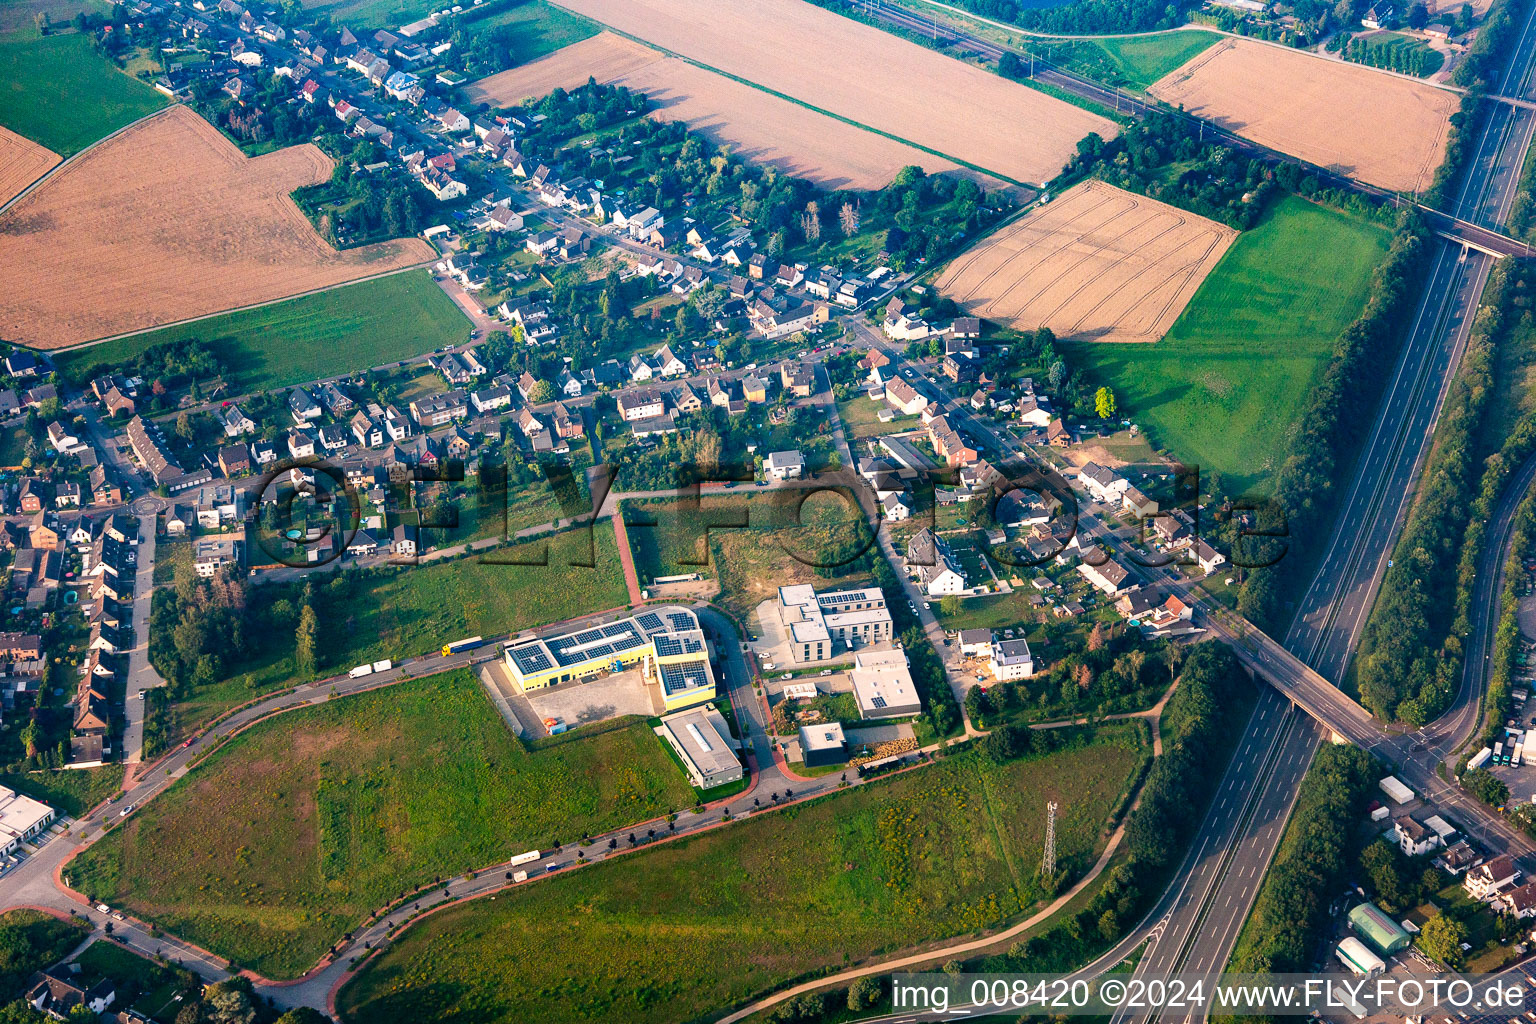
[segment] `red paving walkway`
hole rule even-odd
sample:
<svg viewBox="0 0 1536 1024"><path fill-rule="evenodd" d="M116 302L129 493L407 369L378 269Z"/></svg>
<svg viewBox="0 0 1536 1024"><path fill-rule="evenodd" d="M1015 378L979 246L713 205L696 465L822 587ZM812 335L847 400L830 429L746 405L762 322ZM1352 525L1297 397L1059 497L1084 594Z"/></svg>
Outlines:
<svg viewBox="0 0 1536 1024"><path fill-rule="evenodd" d="M612 518L619 553L631 604L639 604L643 599L622 515L616 513Z"/></svg>

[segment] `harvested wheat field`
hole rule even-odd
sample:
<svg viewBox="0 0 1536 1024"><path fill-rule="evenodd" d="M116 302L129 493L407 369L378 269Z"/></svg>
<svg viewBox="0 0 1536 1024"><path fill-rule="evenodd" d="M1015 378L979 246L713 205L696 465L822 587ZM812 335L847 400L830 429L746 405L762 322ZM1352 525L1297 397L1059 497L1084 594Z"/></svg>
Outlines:
<svg viewBox="0 0 1536 1024"><path fill-rule="evenodd" d="M675 58L667 58L617 79L618 84L647 95L653 105L651 116L664 120L679 120L746 161L775 166L789 175L806 179L826 189L850 188L872 190L886 186L904 166L917 165L932 173L960 170L959 165L879 134L867 131ZM1001 186L1001 181L978 175L984 187Z"/></svg>
<svg viewBox="0 0 1536 1024"><path fill-rule="evenodd" d="M655 50L609 32L604 32L561 48L553 54L527 64L480 79L464 87L465 102L472 105L487 103L494 107L513 107L526 100L541 98L558 88L571 90L583 85L591 78L605 84L662 59L663 55Z"/></svg>
<svg viewBox="0 0 1536 1024"><path fill-rule="evenodd" d="M1040 182L1055 177L1074 152L1077 142L1092 131L1111 138L1119 131L1113 122L1021 85L800 0L557 0L559 5L706 66L951 158L1020 182Z"/></svg>
<svg viewBox="0 0 1536 1024"><path fill-rule="evenodd" d="M1399 191L1420 191L1428 187L1446 152L1449 118L1459 102L1457 95L1430 85L1379 72L1357 64L1324 59L1285 48L1249 40L1230 39L1211 48L1151 86L1150 95L1211 120L1257 143L1372 184Z"/></svg>
<svg viewBox="0 0 1536 1024"><path fill-rule="evenodd" d="M186 107L174 106L87 153L0 217L0 266L7 267L7 286L0 294L0 337L47 349L141 329L314 290L430 260L433 250L422 240L406 239L339 252L324 242L289 197L295 187L327 180L333 164L317 147L305 144L248 160L213 127Z"/></svg>
<svg viewBox="0 0 1536 1024"><path fill-rule="evenodd" d="M1085 181L1052 202L1003 227L958 257L937 280L937 288L971 313L1029 331L1044 325L1065 339L1113 342L1153 342L1163 337L1236 236L1234 229L1098 181Z"/></svg>
<svg viewBox="0 0 1536 1024"><path fill-rule="evenodd" d="M0 126L0 204L7 202L61 161L60 156L22 136Z"/></svg>

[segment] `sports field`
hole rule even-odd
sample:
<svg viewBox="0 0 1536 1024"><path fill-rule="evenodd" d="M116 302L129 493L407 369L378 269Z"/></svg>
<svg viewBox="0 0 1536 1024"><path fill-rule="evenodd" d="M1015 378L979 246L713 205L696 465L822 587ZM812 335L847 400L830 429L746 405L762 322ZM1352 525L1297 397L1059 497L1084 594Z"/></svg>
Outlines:
<svg viewBox="0 0 1536 1024"><path fill-rule="evenodd" d="M334 163L313 144L291 146L249 160L213 126L185 106L178 106L137 124L62 169L0 217L0 265L7 266L7 287L0 294L0 332L10 341L52 348L148 328L327 287L428 261L435 251L420 238L401 239L338 252L318 235L290 197L292 189L328 179Z"/></svg>
<svg viewBox="0 0 1536 1024"><path fill-rule="evenodd" d="M1460 102L1457 94L1418 81L1253 40L1229 39L1205 51L1149 88L1149 94L1263 145L1360 180L1394 190L1417 191L1427 188L1446 153L1450 116Z"/></svg>
<svg viewBox="0 0 1536 1024"><path fill-rule="evenodd" d="M156 801L70 863L71 883L271 977L299 975L366 915L412 887L500 861L515 853L646 820L693 805L693 792L644 722L529 748L512 735L471 672L459 670L280 715L241 734Z"/></svg>
<svg viewBox="0 0 1536 1024"><path fill-rule="evenodd" d="M1098 742L996 766L967 754L790 810L767 814L695 837L663 844L429 917L403 934L337 996L343 1019L354 1024L449 1020L465 1024L510 1024L523 1021L624 1022L635 1024L709 1019L734 1004L796 978L945 937L990 928L1021 914L1043 896L1037 882L1047 800L1063 808L1056 825L1058 864L1075 873L1086 869L1101 844L1105 821L1144 754L1128 729L1109 729Z"/></svg>
<svg viewBox="0 0 1536 1024"><path fill-rule="evenodd" d="M1069 344L1071 358L1093 384L1113 387L1121 410L1148 432L1149 439L1185 462L1221 472L1224 489L1235 494L1251 487L1265 490L1285 454L1288 440L1341 331L1361 312L1369 289L1369 274L1385 255L1390 238L1387 229L1292 197L1279 202L1258 226L1240 235L1163 340L1153 345Z"/></svg>
<svg viewBox="0 0 1536 1024"><path fill-rule="evenodd" d="M1222 38L1218 33L1192 29L1184 31L1132 36L1061 40L1027 39L1022 44L1046 59L1108 84L1144 90Z"/></svg>
<svg viewBox="0 0 1536 1024"><path fill-rule="evenodd" d="M169 101L149 86L120 71L96 51L89 38L72 32L39 38L30 32L0 35L0 124L65 158L164 105Z"/></svg>
<svg viewBox="0 0 1536 1024"><path fill-rule="evenodd" d="M1038 182L1054 178L1088 132L1111 138L1118 132L1113 122L988 72L800 0L754 0L750 3L721 3L716 0L559 0L560 5L707 67L950 158L1017 181Z"/></svg>
<svg viewBox="0 0 1536 1024"><path fill-rule="evenodd" d="M471 322L424 270L396 274L246 311L224 314L181 326L162 329L56 354L55 360L61 371L79 384L90 380L99 369L124 364L152 345L195 338L209 345L224 365L234 395L352 372L428 352L444 345L464 342Z"/></svg>
<svg viewBox="0 0 1536 1024"><path fill-rule="evenodd" d="M1076 185L1051 202L1002 227L959 256L938 279L935 286L969 312L1023 331L1047 326L1063 339L1108 342L1154 342L1164 335L1237 235L1231 228L1146 197L1092 179Z"/></svg>

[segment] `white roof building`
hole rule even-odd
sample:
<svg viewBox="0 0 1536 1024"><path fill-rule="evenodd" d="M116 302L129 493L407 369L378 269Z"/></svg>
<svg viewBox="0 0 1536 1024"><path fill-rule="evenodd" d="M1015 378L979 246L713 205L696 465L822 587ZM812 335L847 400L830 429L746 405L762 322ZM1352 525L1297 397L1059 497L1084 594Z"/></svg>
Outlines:
<svg viewBox="0 0 1536 1024"><path fill-rule="evenodd" d="M22 843L38 835L54 820L56 812L46 804L0 785L0 854L10 854Z"/></svg>
<svg viewBox="0 0 1536 1024"><path fill-rule="evenodd" d="M861 716L865 719L899 717L918 714L921 710L921 703L903 651L893 649L877 651L861 651L855 655L855 666L850 675Z"/></svg>

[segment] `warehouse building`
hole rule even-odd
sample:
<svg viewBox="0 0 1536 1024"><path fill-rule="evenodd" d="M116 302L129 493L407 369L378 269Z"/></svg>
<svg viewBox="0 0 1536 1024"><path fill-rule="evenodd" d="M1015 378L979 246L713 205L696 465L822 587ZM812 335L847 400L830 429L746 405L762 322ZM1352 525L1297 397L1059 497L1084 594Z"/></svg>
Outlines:
<svg viewBox="0 0 1536 1024"><path fill-rule="evenodd" d="M1408 948L1411 942L1408 933L1399 925L1372 903L1362 903L1350 911L1348 918L1349 925L1367 944L1383 955L1391 955Z"/></svg>
<svg viewBox="0 0 1536 1024"><path fill-rule="evenodd" d="M708 647L695 614L686 608L648 609L635 616L563 634L508 643L503 655L508 672L524 693L641 665L645 680L660 687L665 711L672 711L715 698L716 680L709 660Z"/></svg>
<svg viewBox="0 0 1536 1024"><path fill-rule="evenodd" d="M838 650L854 650L889 642L893 635L892 619L882 591L874 587L818 594L811 585L779 587L777 604L779 620L784 630L792 661L797 664L808 664L829 660Z"/></svg>
<svg viewBox="0 0 1536 1024"><path fill-rule="evenodd" d="M903 717L918 714L921 710L921 704L903 650L894 649L881 651L863 651L856 654L854 669L849 673L862 719Z"/></svg>
<svg viewBox="0 0 1536 1024"><path fill-rule="evenodd" d="M743 779L742 764L726 739L729 730L720 714L710 706L686 710L663 717L656 731L672 748L683 762L692 785L700 789L707 789Z"/></svg>
<svg viewBox="0 0 1536 1024"><path fill-rule="evenodd" d="M1373 953L1357 938L1350 936L1341 941L1336 950L1336 957L1354 974L1367 977L1375 975L1385 970L1385 963Z"/></svg>

